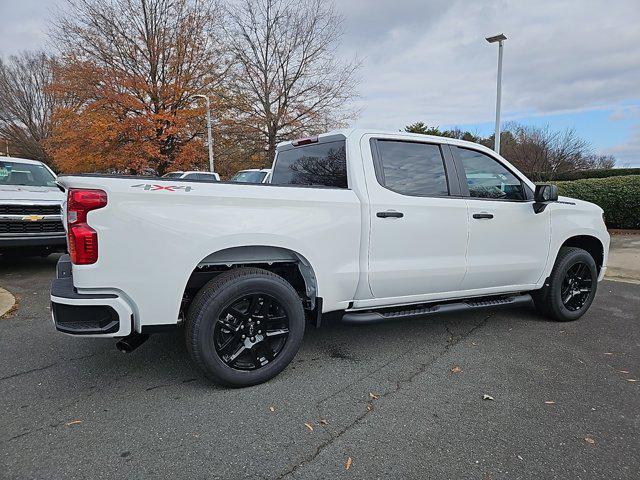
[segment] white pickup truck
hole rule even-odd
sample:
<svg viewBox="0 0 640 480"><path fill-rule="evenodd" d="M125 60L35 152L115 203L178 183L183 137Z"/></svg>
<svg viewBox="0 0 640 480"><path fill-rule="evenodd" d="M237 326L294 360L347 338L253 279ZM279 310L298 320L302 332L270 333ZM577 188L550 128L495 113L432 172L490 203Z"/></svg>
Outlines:
<svg viewBox="0 0 640 480"><path fill-rule="evenodd" d="M280 373L298 352L307 320L319 326L322 312L343 311L342 321L354 324L419 317L437 313L521 305L533 301L543 316L562 321L577 319L589 308L605 270L610 240L598 205L558 196L555 185L536 186L501 156L480 145L453 139L402 133L344 130L278 145L271 184L204 183L160 179L86 175L60 177L59 182L68 192L66 212L70 257L60 259L51 291L55 328L69 334L120 338L119 347L127 352L142 343L150 333L172 329L184 322L187 347L195 363L215 382L232 386L246 386L262 382Z"/></svg>
<svg viewBox="0 0 640 480"><path fill-rule="evenodd" d="M0 157L0 253L26 255L47 255L53 251L66 249L66 236L61 217L61 206L65 196L55 182L57 177L47 165L39 161L9 157Z"/></svg>

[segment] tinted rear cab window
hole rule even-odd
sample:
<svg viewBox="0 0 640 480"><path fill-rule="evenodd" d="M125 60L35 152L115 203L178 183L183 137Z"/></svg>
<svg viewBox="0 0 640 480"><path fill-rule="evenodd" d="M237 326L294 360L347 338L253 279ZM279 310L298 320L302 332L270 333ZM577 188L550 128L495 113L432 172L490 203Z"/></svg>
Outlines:
<svg viewBox="0 0 640 480"><path fill-rule="evenodd" d="M439 145L415 142L388 140L378 140L377 144L380 160L377 175L381 184L391 190L405 195L416 196L448 196L449 192L443 157Z"/></svg>
<svg viewBox="0 0 640 480"><path fill-rule="evenodd" d="M345 140L306 145L278 151L272 176L271 183L277 185L322 186L336 188L347 188L346 153L346 147Z"/></svg>

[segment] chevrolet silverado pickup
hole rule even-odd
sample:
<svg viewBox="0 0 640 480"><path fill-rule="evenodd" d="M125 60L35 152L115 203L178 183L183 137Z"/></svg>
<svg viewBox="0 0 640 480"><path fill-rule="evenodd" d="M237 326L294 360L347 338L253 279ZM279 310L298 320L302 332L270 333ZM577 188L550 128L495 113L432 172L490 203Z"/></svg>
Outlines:
<svg viewBox="0 0 640 480"><path fill-rule="evenodd" d="M215 382L231 386L246 386L266 381L282 371L298 351L308 322L319 326L323 312L342 312L343 323L360 324L534 303L541 314L556 321L576 320L589 309L605 270L610 242L600 207L583 201L559 197L555 185L535 185L505 159L481 145L442 137L357 130L343 130L280 144L274 160L271 184L199 183L176 179L83 175L60 177L59 182L67 191L65 210L70 256L61 257L51 291L53 322L59 331L75 335L119 337L118 347L127 352L142 343L149 334L184 326L187 348L194 362Z"/></svg>
<svg viewBox="0 0 640 480"><path fill-rule="evenodd" d="M64 250L66 246L66 235L61 216L61 205L65 196L55 182L56 176L43 162L9 157L1 157L0 162L0 252L7 253L46 255L56 250Z"/></svg>

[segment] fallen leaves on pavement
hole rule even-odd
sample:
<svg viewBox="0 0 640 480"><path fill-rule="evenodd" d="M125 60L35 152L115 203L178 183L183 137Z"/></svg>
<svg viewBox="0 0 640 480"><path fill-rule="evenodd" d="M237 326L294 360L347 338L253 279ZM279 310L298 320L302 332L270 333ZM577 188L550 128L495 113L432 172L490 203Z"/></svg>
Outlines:
<svg viewBox="0 0 640 480"><path fill-rule="evenodd" d="M268 408L270 412L275 412L275 407L273 406L269 406Z"/></svg>
<svg viewBox="0 0 640 480"><path fill-rule="evenodd" d="M548 400L543 402L546 404L551 405L552 405L556 403L555 401Z"/></svg>
<svg viewBox="0 0 640 480"><path fill-rule="evenodd" d="M345 470L349 470L351 468L352 464L352 458L350 457L347 458L345 465Z"/></svg>
<svg viewBox="0 0 640 480"><path fill-rule="evenodd" d="M325 419L321 419L317 422L321 425L324 426L328 425L329 422Z"/></svg>
<svg viewBox="0 0 640 480"><path fill-rule="evenodd" d="M590 436L586 436L584 439L585 441L586 442L592 445L596 444L595 443L595 440L591 437Z"/></svg>
<svg viewBox="0 0 640 480"><path fill-rule="evenodd" d="M68 422L64 425L68 427L69 426L76 425L81 423L81 420L75 420Z"/></svg>
<svg viewBox="0 0 640 480"><path fill-rule="evenodd" d="M455 374L456 373L458 373L462 371L461 367L457 366L453 366L455 367L451 368L451 372Z"/></svg>
<svg viewBox="0 0 640 480"><path fill-rule="evenodd" d="M375 400L379 398L379 395L377 395L373 393L370 392L369 395L370 398Z"/></svg>
<svg viewBox="0 0 640 480"><path fill-rule="evenodd" d="M309 431L313 431L313 426L309 423L305 423L304 425L306 426Z"/></svg>
<svg viewBox="0 0 640 480"><path fill-rule="evenodd" d="M484 394L483 396L483 400L493 400L495 399L491 396L487 394Z"/></svg>

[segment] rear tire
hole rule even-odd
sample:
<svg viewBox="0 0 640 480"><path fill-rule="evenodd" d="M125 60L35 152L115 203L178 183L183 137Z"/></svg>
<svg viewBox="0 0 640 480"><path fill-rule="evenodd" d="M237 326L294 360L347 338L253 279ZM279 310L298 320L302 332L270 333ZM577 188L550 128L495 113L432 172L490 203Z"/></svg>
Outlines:
<svg viewBox="0 0 640 480"><path fill-rule="evenodd" d="M586 313L594 299L597 288L597 268L593 257L585 250L575 247L562 247L559 253L550 276L542 289L532 293L536 308L542 315L557 321L569 321L576 320Z"/></svg>
<svg viewBox="0 0 640 480"><path fill-rule="evenodd" d="M291 361L300 347L305 329L305 317L301 299L293 287L281 277L268 271L256 268L239 268L221 274L205 285L198 293L189 307L186 324L186 343L190 356L209 378L218 384L234 387L243 387L262 383L279 374Z"/></svg>

